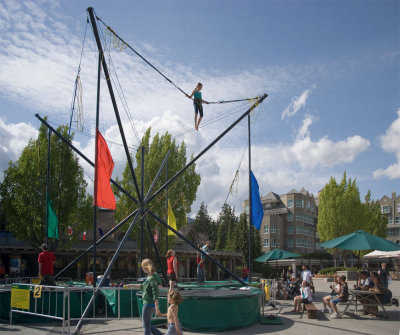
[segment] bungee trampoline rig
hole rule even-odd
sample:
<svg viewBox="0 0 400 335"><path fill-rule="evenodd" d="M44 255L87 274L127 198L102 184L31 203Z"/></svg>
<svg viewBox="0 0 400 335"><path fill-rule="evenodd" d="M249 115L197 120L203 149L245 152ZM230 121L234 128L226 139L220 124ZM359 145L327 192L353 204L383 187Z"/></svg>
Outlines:
<svg viewBox="0 0 400 335"><path fill-rule="evenodd" d="M131 50L172 85L183 94L188 94L166 76L118 35L115 31L105 24L103 20L96 16L93 7L87 9L89 19L95 39L98 51L97 95L96 114L96 144L99 125L101 72L103 71L125 152L137 197L132 195L115 181L110 179L111 183L138 207L113 228L98 239L96 235L96 217L97 207L94 206L93 238L94 242L91 246L57 274L55 278L59 277L69 268L90 252L93 251L93 277L96 278L96 247L128 221L129 226L106 269L97 286L95 279L93 293L75 328L75 333L79 333L83 323L93 307L95 299L107 279L118 256L134 226L140 221L140 235L141 239L140 260L144 259L143 236L146 229L152 237L150 225L146 219L148 215L174 234L237 281L240 286L246 289L240 289L235 285L224 287L217 286L206 288L182 287L181 292L184 298L184 302L179 312L180 319L184 327L194 330L201 331L224 330L249 326L259 321L260 312L260 297L262 292L258 289L249 287L247 283L233 273L171 226L151 210L151 203L156 199L191 166L247 116L248 121L249 175L249 248L251 248L251 227L252 221L251 162L250 113L263 102L267 94L250 99L224 100L210 102L214 104L221 104L245 101L251 101L251 106L198 154L180 170L163 184L159 189L153 192L153 188L168 160L169 152L164 159L152 183L145 193L144 186L144 152L145 148L141 145L141 187L139 188L120 115L110 75L98 29L98 22L104 25L113 35L123 47ZM45 120L37 114L35 116L52 132L89 164L96 168L95 164L66 139ZM156 243L150 238L165 281L167 280ZM192 323L193 315L200 316L201 324ZM250 277L251 279L251 254L249 250ZM166 291L161 290L161 298L166 296ZM138 304L140 304L140 293L138 293ZM76 82L75 91L79 90Z"/></svg>

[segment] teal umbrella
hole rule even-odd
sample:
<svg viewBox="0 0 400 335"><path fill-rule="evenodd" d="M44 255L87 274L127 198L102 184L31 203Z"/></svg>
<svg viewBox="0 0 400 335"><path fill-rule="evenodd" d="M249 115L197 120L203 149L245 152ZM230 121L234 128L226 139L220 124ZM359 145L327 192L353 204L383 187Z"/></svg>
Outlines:
<svg viewBox="0 0 400 335"><path fill-rule="evenodd" d="M254 260L254 261L261 262L265 262L273 260L278 260L292 258L300 257L300 255L294 253L279 249L275 249L271 251L267 253L266 253L259 257L255 259Z"/></svg>
<svg viewBox="0 0 400 335"><path fill-rule="evenodd" d="M362 230L355 231L356 232L333 239L320 244L323 248L337 248L349 250L368 250L391 251L395 251L400 250L400 245L397 244L385 239L368 233Z"/></svg>

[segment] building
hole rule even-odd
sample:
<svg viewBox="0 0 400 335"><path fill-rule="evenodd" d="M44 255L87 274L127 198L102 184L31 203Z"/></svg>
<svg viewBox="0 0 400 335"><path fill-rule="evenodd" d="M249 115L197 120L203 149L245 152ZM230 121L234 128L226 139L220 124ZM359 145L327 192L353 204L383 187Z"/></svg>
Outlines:
<svg viewBox="0 0 400 335"><path fill-rule="evenodd" d="M385 195L378 201L381 206L381 211L383 215L387 218L387 239L396 243L400 245L400 196L396 196L396 192L392 192L391 198Z"/></svg>
<svg viewBox="0 0 400 335"><path fill-rule="evenodd" d="M317 226L318 210L316 200L312 194L302 188L300 191L294 189L286 194L281 195L271 192L260 198L264 209L264 215L260 230L263 248L263 252L268 252L273 249L278 248L292 252L305 254L313 252L319 248L319 238L317 232ZM243 203L248 214L248 199Z"/></svg>

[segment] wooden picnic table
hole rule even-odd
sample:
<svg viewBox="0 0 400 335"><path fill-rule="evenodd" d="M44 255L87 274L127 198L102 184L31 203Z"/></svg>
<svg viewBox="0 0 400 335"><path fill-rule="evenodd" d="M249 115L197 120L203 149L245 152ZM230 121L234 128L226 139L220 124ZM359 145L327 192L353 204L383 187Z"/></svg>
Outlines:
<svg viewBox="0 0 400 335"><path fill-rule="evenodd" d="M388 315L382 303L379 298L379 296L382 293L367 291L363 290L349 289L349 297L348 301L340 304L347 306L339 316L343 316L346 312L350 306L355 306L355 314L358 314L357 308L359 305L367 307L377 306L379 308L380 307L383 311L383 316L388 319Z"/></svg>

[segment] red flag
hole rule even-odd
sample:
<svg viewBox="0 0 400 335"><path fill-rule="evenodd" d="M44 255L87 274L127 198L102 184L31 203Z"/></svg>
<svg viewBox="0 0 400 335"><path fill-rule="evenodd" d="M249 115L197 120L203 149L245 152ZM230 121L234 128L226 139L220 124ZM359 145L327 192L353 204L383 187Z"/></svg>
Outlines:
<svg viewBox="0 0 400 335"><path fill-rule="evenodd" d="M84 231L83 234L83 240L86 240L86 231Z"/></svg>
<svg viewBox="0 0 400 335"><path fill-rule="evenodd" d="M116 203L114 195L111 188L110 181L112 173L114 167L114 163L106 142L100 132L97 129L97 153L95 165L96 169L95 192L96 200L95 205L99 207L110 209L116 209Z"/></svg>
<svg viewBox="0 0 400 335"><path fill-rule="evenodd" d="M71 235L72 235L73 231L72 233L72 229L71 226L68 226L68 234Z"/></svg>

